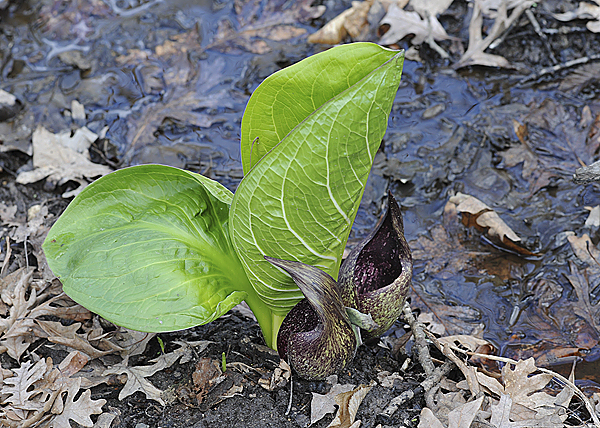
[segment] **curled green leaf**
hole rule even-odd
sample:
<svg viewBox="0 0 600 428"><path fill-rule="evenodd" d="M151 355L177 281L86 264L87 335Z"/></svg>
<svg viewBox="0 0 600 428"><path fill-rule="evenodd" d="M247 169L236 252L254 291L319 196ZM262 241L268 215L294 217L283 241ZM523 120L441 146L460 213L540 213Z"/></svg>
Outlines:
<svg viewBox="0 0 600 428"><path fill-rule="evenodd" d="M345 305L356 309L362 313L371 315L378 327L370 330L364 330L363 334L367 337L378 337L391 327L401 313L404 302L410 286L412 273L412 258L408 244L405 238L401 211L394 197L388 193L388 210L374 230L358 245L351 252L341 267L338 282L342 299Z"/></svg>
<svg viewBox="0 0 600 428"><path fill-rule="evenodd" d="M243 300L258 301L229 239L229 207L233 194L220 184L200 175L161 165L142 165L113 172L90 185L72 202L49 232L43 246L50 268L60 278L65 292L74 300L116 324L140 331L164 332L187 328L213 321Z"/></svg>
<svg viewBox="0 0 600 428"><path fill-rule="evenodd" d="M288 261L265 257L267 261L280 268L290 275L306 297L297 304L286 316L280 328L277 341L279 355L302 377L308 379L322 379L344 368L352 359L358 345L357 338L342 302L334 279L319 269L299 262Z"/></svg>

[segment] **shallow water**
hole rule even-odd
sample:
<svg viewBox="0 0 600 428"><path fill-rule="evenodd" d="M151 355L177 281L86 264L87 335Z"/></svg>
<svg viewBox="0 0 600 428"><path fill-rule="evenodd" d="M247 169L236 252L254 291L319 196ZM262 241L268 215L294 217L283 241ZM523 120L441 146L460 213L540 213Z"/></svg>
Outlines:
<svg viewBox="0 0 600 428"><path fill-rule="evenodd" d="M416 252L413 305L438 315L448 334L475 333L484 325L483 336L492 341L502 354L514 357L535 356L553 364L597 355L598 332L573 312L578 300L569 280L568 260L574 258L564 232L589 233L597 241L597 230L583 227L588 212L583 207L600 205L597 185L577 186L569 179L581 162L590 163L595 153L588 123L582 123L582 113L587 104L593 120L600 111L600 105L571 90L558 90L558 82L536 87L516 86L519 77L491 71L457 73L444 68L432 69L419 63L406 60L402 82L393 107L388 130L370 178L350 242L354 243L376 223L388 187L402 203L407 238ZM251 53L239 34L226 38L218 31L227 20L242 31L273 16L259 1L250 16L238 15L232 2L84 0L75 4L47 1L31 7L24 3L0 14L0 87L24 100L25 111L14 121L0 125L0 142L25 152L29 149L30 133L38 123L55 132L82 126L68 115L72 99L85 104L87 127L104 136L96 148L96 155L120 166L144 163L162 163L201 172L234 190L242 176L239 149L239 125L248 96L267 75L321 49L307 44L302 36L289 40L266 39L262 54ZM475 196L497 211L507 224L524 240L524 246L541 256L532 258L509 254L485 241L480 232L463 227L456 218L443 217L448 198L458 191ZM519 142L514 121L529 124L526 144ZM436 227L446 232L446 238L429 245ZM597 377L596 367L590 362L585 376ZM308 24L293 24L299 30L312 31ZM515 154L510 149L526 146L526 150ZM592 304L597 302L596 290L592 287Z"/></svg>

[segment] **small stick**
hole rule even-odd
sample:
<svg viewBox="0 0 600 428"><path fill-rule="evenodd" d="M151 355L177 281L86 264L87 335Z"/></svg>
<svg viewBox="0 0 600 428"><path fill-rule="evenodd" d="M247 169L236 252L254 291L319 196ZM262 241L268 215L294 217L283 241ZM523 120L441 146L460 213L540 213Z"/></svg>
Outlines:
<svg viewBox="0 0 600 428"><path fill-rule="evenodd" d="M379 414L385 417L391 417L403 403L413 398L418 393L425 392L427 397L432 397L429 391L433 390L439 384L440 380L454 368L455 364L451 362L446 362L436 369L431 358L425 336L423 325L414 318L409 302L405 302L403 309L404 318L409 325L415 339L415 346L419 362L423 368L427 376L425 380L417 387L413 390L408 390L396 397L392 399L385 409ZM434 406L429 407L434 408Z"/></svg>
<svg viewBox="0 0 600 428"><path fill-rule="evenodd" d="M588 184L592 182L600 180L600 160L588 166L582 167L577 169L573 177L573 181L577 184Z"/></svg>
<svg viewBox="0 0 600 428"><path fill-rule="evenodd" d="M595 55L587 56L552 66L543 68L537 72L532 73L520 80L517 84L518 87L528 82L533 80L537 80L545 75L552 74L564 69L573 67L579 65L585 64L589 62L595 61L600 59L600 53Z"/></svg>
<svg viewBox="0 0 600 428"><path fill-rule="evenodd" d="M419 362L423 368L427 376L431 376L435 369L435 368L430 355L428 345L425 336L423 325L414 318L409 302L405 302L403 309L404 318L409 325L413 333L415 340L415 345Z"/></svg>
<svg viewBox="0 0 600 428"><path fill-rule="evenodd" d="M290 411L291 411L293 395L293 375L291 375L290 378L290 395L288 404L287 409L285 414L286 416L289 415Z"/></svg>
<svg viewBox="0 0 600 428"><path fill-rule="evenodd" d="M447 361L441 366L435 369L431 376L428 377L414 389L405 391L398 396L392 399L385 409L379 414L385 417L391 417L398 409L401 406L406 402L412 399L415 395L423 392L432 390L435 385L439 384L442 378L448 374L456 366L451 362Z"/></svg>
<svg viewBox="0 0 600 428"><path fill-rule="evenodd" d="M541 31L541 27L530 8L525 11L526 15L533 27L538 36L541 38L549 54L551 60L554 65L558 63L549 43L548 39L545 33Z"/></svg>

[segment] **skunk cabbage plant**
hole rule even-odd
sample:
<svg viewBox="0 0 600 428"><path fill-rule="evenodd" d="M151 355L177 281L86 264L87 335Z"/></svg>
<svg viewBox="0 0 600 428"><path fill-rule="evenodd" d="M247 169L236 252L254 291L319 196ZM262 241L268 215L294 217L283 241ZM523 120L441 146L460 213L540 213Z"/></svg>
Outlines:
<svg viewBox="0 0 600 428"><path fill-rule="evenodd" d="M312 266L307 266L300 263L267 258L271 263L284 269L294 280L305 296L285 317L278 334L277 348L281 358L287 361L303 378L322 379L344 367L353 357L357 346L361 344L362 334L368 338L377 337L389 329L400 315L411 282L412 270L412 257L404 235L402 219L399 206L390 192L388 198L388 209L372 233L353 249L341 266L338 283L325 273Z"/></svg>
<svg viewBox="0 0 600 428"><path fill-rule="evenodd" d="M245 300L258 320L267 345L276 349L278 332L287 313L307 295L301 306L316 314L317 321L307 318L304 329L324 332L304 335L310 342L296 339L300 335L287 332L286 351L290 356L319 349L328 349L316 364L330 365L314 374L296 364L297 371L308 377L321 377L344 366L351 359L359 339L357 324L377 333L388 325L383 316L369 314L370 308L399 303L397 296L386 300L378 281L394 283L393 276L409 276L409 269L392 264L387 272L377 252L390 250L393 255L404 254L404 245L381 242L366 244L349 270L351 278L336 284L344 250L374 158L382 140L402 71L403 53L365 42L334 47L269 76L252 94L242 119L241 140L242 165L245 175L234 194L215 181L198 174L162 165L144 165L125 168L101 178L82 191L71 203L48 233L43 247L50 267L63 283L64 291L79 303L116 324L139 331L162 332L183 329L211 322ZM330 331L339 331L344 336L331 346L323 344ZM371 276L371 268L378 271L377 283L365 277ZM363 298L377 303L362 305ZM343 347L346 356L337 356Z"/></svg>

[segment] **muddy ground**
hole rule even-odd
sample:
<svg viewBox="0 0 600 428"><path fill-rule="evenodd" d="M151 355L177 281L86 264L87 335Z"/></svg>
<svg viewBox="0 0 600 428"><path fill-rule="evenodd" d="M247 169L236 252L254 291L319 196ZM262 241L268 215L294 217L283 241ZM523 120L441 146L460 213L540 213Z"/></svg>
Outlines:
<svg viewBox="0 0 600 428"><path fill-rule="evenodd" d="M569 179L575 168L598 158L591 124L600 112L597 59L600 54L600 37L586 28L584 19L560 23L551 13L575 9L577 2L544 1L531 10L547 39L541 38L526 14L519 18L493 52L511 63L511 69L475 66L452 70L467 46L470 10L466 1L456 0L439 20L456 40L438 42L451 56L446 60L426 44L416 46L421 62L408 61L387 132L350 243L365 235L379 215L385 189L391 189L402 201L408 238L417 254L412 303L417 312L432 311L436 325L443 325L447 334L479 334L495 344L497 354L566 363L583 359L590 392L597 387L598 332L593 324L552 312L554 302L578 300L565 278L573 253L566 249L566 231L588 232L596 244L599 230L585 226L584 207L600 204L598 185L574 186ZM299 37L281 40L265 37L264 51L254 53L245 38L222 34L215 23L226 17L245 28L233 2L175 2L168 7L160 2L121 2L85 1L69 4L49 0L41 2L14 1L0 13L1 88L18 96L17 110L0 123L0 202L17 210L2 215L2 279L27 266L38 267L34 277L52 283L40 252L44 232L71 201L62 195L77 188L84 177L16 183L18 173L32 169L31 134L38 123L55 133L85 125L100 136L89 149L92 161L114 168L140 163L160 162L201 172L234 190L241 177L239 162L239 120L248 96L266 75L327 47L306 43L306 37L349 6L351 2L324 2L328 9L322 16L297 22ZM106 400L102 410L110 419L91 418L100 427L308 427L313 393L326 394L335 382L309 382L293 377L269 389L269 382L280 360L263 346L259 326L242 313L235 311L208 325L152 337L143 353L131 356L131 366L143 366L182 347L178 342L212 341L206 348L192 346L188 362L177 362L147 378L164 393L164 405L138 392L119 400L127 377L112 374L106 383L91 387L91 400ZM379 415L394 396L416 387L426 377L412 354L411 342L403 343L404 325L400 320L384 341L362 345L351 365L337 378L337 384L375 384L357 411L363 427L416 427L426 398L419 393L390 417ZM471 192L515 220L511 223L524 238L524 246L533 253L545 253L541 260L508 255L464 230L446 241L446 254L438 254L422 238L438 224L448 196L456 191ZM511 119L524 122L530 112L539 112L536 145L532 149L536 157L556 149L553 142L574 135L573 150L553 154L559 161L543 162L536 158L512 158L505 153L520 143ZM38 335L17 360L5 352L0 355L1 368L13 371L25 362L50 357L56 365L74 349ZM41 321L59 321L66 326L83 321L82 332L98 326L108 335L115 335L116 328L90 315L79 320L43 315ZM27 223L29 208L39 205L48 209L42 221L20 241L13 232ZM197 378L204 364L220 366L224 355L228 367L218 385ZM541 292L540 279L563 288L550 296ZM85 104L85 119L73 117L71 100ZM574 403L572 421L587 420L586 412ZM119 362L118 356L99 357L105 367ZM313 426L327 427L333 418L331 412ZM366 37L374 42L387 30L384 26ZM561 132L541 120L570 125ZM384 383L382 372L399 373L396 379ZM181 111L165 111L164 103L171 109L183 98ZM540 321L544 311L560 325ZM511 319L515 307L525 314L518 321ZM395 47L412 48L406 38ZM459 381L462 375L456 370L448 378ZM470 262L456 267L455 261L461 257ZM190 90L200 101L183 97ZM55 280L51 297L61 291ZM139 14L127 12L151 4ZM590 58L577 66L569 61ZM200 19L206 13L213 21Z"/></svg>

